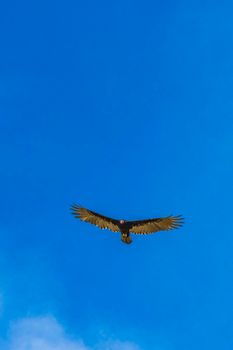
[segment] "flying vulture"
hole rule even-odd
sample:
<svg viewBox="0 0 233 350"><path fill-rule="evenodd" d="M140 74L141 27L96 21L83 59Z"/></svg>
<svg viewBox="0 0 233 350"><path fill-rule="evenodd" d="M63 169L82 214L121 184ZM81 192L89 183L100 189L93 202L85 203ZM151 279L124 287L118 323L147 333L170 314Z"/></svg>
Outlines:
<svg viewBox="0 0 233 350"><path fill-rule="evenodd" d="M131 233L138 234L149 234L160 231L175 229L180 227L183 223L183 219L181 215L175 216L170 216L162 218L157 218L142 220L133 221L119 220L113 219L99 214L93 211L87 209L78 205L74 204L71 208L73 215L83 221L93 224L97 226L101 229L108 229L114 232L121 232L121 239L124 243L129 244L132 242L130 235Z"/></svg>

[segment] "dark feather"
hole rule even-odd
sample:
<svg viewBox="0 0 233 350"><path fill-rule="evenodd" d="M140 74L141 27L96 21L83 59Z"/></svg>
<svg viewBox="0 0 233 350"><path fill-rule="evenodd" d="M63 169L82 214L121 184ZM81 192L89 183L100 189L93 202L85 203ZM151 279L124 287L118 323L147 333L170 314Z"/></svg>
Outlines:
<svg viewBox="0 0 233 350"><path fill-rule="evenodd" d="M163 230L169 230L179 228L183 223L183 218L180 216L167 216L169 217L162 218L158 218L143 220L133 221L127 222L130 224L130 228L129 232L131 233L138 234L149 234Z"/></svg>
<svg viewBox="0 0 233 350"><path fill-rule="evenodd" d="M108 229L114 232L120 232L120 230L118 224L119 223L117 220L104 216L92 211L75 204L71 207L72 213L73 215L83 221L93 224L97 226L101 229Z"/></svg>

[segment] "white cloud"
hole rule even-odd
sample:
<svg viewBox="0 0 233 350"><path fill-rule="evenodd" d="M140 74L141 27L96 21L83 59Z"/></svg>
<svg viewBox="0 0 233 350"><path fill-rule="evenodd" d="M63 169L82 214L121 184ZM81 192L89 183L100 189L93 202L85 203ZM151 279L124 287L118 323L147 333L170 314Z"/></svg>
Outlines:
<svg viewBox="0 0 233 350"><path fill-rule="evenodd" d="M96 350L140 350L140 349L135 343L129 342L124 342L117 340L115 341L110 341L103 343L96 348Z"/></svg>
<svg viewBox="0 0 233 350"><path fill-rule="evenodd" d="M40 317L20 319L12 324L9 335L8 345L6 346L6 350L140 350L136 344L129 342L124 342L117 340L111 340L95 346L91 348L85 345L81 339L74 339L65 332L63 328L54 317L48 316Z"/></svg>
<svg viewBox="0 0 233 350"><path fill-rule="evenodd" d="M9 350L89 350L83 343L81 340L73 340L65 334L64 330L54 317L38 317L36 318L28 318L22 319L14 323L12 326L10 334L10 341Z"/></svg>

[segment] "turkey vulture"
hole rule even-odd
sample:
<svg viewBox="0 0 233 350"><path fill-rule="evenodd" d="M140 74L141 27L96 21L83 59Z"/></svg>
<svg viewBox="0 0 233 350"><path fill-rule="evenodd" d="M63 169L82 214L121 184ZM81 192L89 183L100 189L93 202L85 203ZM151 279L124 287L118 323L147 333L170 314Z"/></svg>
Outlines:
<svg viewBox="0 0 233 350"><path fill-rule="evenodd" d="M130 221L113 219L99 214L95 212L74 204L71 208L73 215L83 221L93 224L97 226L101 229L108 229L114 232L121 232L121 239L124 243L129 244L132 242L130 235L131 233L138 234L149 234L163 230L169 230L179 228L183 223L183 219L181 215L175 216L170 216L162 218L156 218L144 220Z"/></svg>

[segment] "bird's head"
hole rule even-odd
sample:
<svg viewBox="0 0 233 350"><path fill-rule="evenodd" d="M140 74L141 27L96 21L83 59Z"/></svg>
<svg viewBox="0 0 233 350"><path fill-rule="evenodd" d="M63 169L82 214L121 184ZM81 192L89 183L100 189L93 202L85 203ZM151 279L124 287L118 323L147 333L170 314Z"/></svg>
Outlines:
<svg viewBox="0 0 233 350"><path fill-rule="evenodd" d="M120 224L124 224L125 222L125 220L120 220Z"/></svg>

